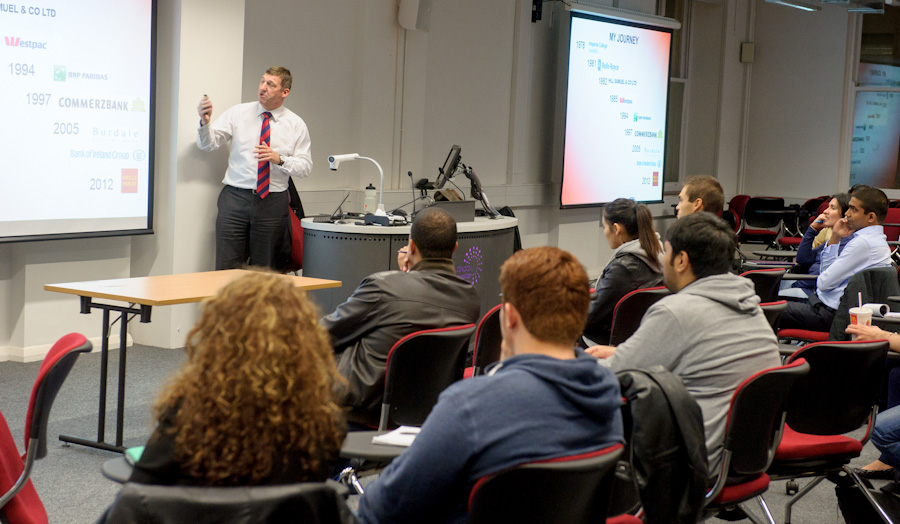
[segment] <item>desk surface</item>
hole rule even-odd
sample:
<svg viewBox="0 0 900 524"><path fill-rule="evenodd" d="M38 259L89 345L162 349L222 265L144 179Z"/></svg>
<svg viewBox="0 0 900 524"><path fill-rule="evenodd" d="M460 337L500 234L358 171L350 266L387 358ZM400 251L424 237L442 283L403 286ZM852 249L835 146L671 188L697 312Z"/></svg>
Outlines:
<svg viewBox="0 0 900 524"><path fill-rule="evenodd" d="M107 299L152 306L158 306L198 302L215 294L220 288L241 276L252 272L248 270L235 269L231 270L169 275L51 284L44 285L44 290L87 297ZM290 279L295 286L307 290L341 287L341 281L286 275L281 278Z"/></svg>
<svg viewBox="0 0 900 524"><path fill-rule="evenodd" d="M411 225L388 226L364 225L361 220L346 224L330 223L317 223L311 218L305 218L301 220L303 228L313 230L347 234L349 233L381 235L406 235L410 233ZM457 222L457 233L492 231L507 229L517 226L518 218L502 216L494 219L486 217L475 217L475 221Z"/></svg>

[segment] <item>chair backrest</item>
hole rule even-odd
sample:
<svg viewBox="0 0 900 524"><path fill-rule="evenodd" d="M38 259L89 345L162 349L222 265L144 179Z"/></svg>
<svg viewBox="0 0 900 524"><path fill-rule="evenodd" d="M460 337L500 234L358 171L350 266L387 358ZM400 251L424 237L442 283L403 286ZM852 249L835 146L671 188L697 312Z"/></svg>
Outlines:
<svg viewBox="0 0 900 524"><path fill-rule="evenodd" d="M762 302L764 303L777 301L779 288L782 279L787 270L783 268L773 268L769 269L762 269L746 271L740 275L749 279L753 282L756 292Z"/></svg>
<svg viewBox="0 0 900 524"><path fill-rule="evenodd" d="M46 431L49 414L53 403L62 385L80 353L89 353L94 346L83 335L76 333L71 333L59 339L52 347L42 362L38 375L32 390L26 415L25 434L26 451L34 438L38 447L36 451L36 458L43 458L47 454L46 439Z"/></svg>
<svg viewBox="0 0 900 524"><path fill-rule="evenodd" d="M384 430L400 425L421 426L436 403L440 393L455 381L461 379L469 341L475 330L474 323L460 326L419 331L401 338L391 349L387 357L384 395L379 429Z"/></svg>
<svg viewBox="0 0 900 524"><path fill-rule="evenodd" d="M502 303L490 309L479 321L475 335L475 343L473 357L474 375L481 375L486 367L500 359L502 338L500 329L499 316Z"/></svg>
<svg viewBox="0 0 900 524"><path fill-rule="evenodd" d="M775 214L761 214L756 212L761 211L784 210L784 199L780 197L751 197L744 208L743 219L744 223L749 227L756 228L772 228L777 226L782 222L783 215Z"/></svg>
<svg viewBox="0 0 900 524"><path fill-rule="evenodd" d="M789 395L796 383L810 373L810 365L802 357L786 365L758 372L741 383L733 395L729 411L723 448L731 453L730 473L738 475L752 475L766 471L774 457L783 426L786 406Z"/></svg>
<svg viewBox="0 0 900 524"><path fill-rule="evenodd" d="M168 524L187 522L194 524L250 524L296 522L315 524L337 524L357 522L350 514L345 501L339 492L341 486L330 483L302 483L286 485L243 487L206 487L149 485L133 483L126 483L113 504L98 522L110 524L145 522Z"/></svg>
<svg viewBox="0 0 900 524"><path fill-rule="evenodd" d="M810 364L810 373L800 381L790 395L787 406L787 423L793 430L804 433L822 435L835 435L847 433L857 429L865 423L878 401L878 395L882 382L883 369L889 345L886 340L873 341L819 342L802 347L789 357L788 364L802 358Z"/></svg>
<svg viewBox="0 0 900 524"><path fill-rule="evenodd" d="M810 365L801 357L790 364L758 372L745 380L738 386L732 397L726 424L723 458L716 483L707 494L707 501L713 500L725 486L728 478L757 475L766 471L774 458L784 428L786 403L795 384L809 373Z"/></svg>
<svg viewBox="0 0 900 524"><path fill-rule="evenodd" d="M728 209L733 211L737 214L739 221L743 219L743 215L747 202L752 198L748 195L735 195L729 202Z"/></svg>
<svg viewBox="0 0 900 524"><path fill-rule="evenodd" d="M787 309L787 300L778 300L780 301L760 303L759 306L763 312L773 331L777 333L781 314Z"/></svg>
<svg viewBox="0 0 900 524"><path fill-rule="evenodd" d="M887 224L900 224L900 208L890 207L888 210L884 223ZM884 226L884 233L887 238L887 241L897 241L900 237L900 226Z"/></svg>
<svg viewBox="0 0 900 524"><path fill-rule="evenodd" d="M468 523L473 524L491 524L499 522L563 522L571 524L591 524L605 521L616 463L624 448L620 443L597 451L578 455L528 463L479 479L470 492Z"/></svg>
<svg viewBox="0 0 900 524"><path fill-rule="evenodd" d="M645 312L656 302L671 293L665 286L643 288L635 290L625 295L617 303L613 312L609 345L619 345L629 338L638 328Z"/></svg>

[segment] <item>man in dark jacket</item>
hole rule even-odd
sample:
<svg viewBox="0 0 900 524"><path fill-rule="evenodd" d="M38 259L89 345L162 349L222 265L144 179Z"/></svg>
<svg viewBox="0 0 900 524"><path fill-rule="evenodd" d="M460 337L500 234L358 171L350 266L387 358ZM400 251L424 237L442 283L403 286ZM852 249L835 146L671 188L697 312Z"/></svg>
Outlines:
<svg viewBox="0 0 900 524"><path fill-rule="evenodd" d="M473 286L456 275L451 257L457 246L457 224L447 212L438 208L428 208L418 213L412 224L409 241L398 257L402 271L388 271L376 273L364 279L352 295L331 314L322 319L322 324L330 332L335 350L338 370L348 381L342 404L350 409L347 417L352 428L377 427L384 388L387 356L392 346L403 337L416 331L475 323L478 319L480 311L479 299Z"/></svg>
<svg viewBox="0 0 900 524"><path fill-rule="evenodd" d="M518 251L502 267L500 279L504 302L500 311L503 361L488 368L488 374L459 382L445 390L410 448L396 458L366 490L360 501L358 517L363 524L386 523L466 523L468 494L479 478L522 463L590 452L623 442L620 387L614 375L573 345L584 325L589 299L589 283L582 265L570 254L552 246Z"/></svg>

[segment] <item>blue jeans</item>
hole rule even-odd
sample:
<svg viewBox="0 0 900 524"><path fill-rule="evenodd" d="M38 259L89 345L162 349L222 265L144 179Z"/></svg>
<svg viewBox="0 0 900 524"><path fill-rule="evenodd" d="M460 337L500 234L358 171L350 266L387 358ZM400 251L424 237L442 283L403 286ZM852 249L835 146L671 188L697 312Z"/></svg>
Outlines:
<svg viewBox="0 0 900 524"><path fill-rule="evenodd" d="M893 467L900 468L900 405L882 412L877 415L876 422L871 437L872 442L881 453L879 460Z"/></svg>

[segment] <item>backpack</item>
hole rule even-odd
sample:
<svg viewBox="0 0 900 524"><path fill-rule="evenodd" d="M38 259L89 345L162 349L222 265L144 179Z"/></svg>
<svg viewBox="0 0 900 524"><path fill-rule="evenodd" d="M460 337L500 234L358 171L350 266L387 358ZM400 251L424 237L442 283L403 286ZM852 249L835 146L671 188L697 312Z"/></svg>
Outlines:
<svg viewBox="0 0 900 524"><path fill-rule="evenodd" d="M623 396L628 401L623 410L627 447L627 463L617 468L618 484L613 493L626 501L630 492L632 501L638 496L643 509L645 523L695 523L702 514L708 482L707 454L702 414L700 407L683 385L682 380L661 366L654 366L645 370L624 370L617 373Z"/></svg>

